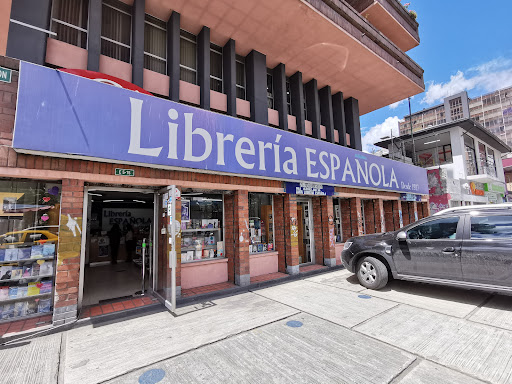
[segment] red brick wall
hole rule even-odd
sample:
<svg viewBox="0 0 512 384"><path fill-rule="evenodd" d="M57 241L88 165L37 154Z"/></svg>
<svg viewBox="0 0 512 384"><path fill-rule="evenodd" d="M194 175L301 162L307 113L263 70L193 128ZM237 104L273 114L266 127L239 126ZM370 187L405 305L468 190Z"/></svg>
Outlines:
<svg viewBox="0 0 512 384"><path fill-rule="evenodd" d="M296 236L296 231L292 231L293 224L297 227L297 203L295 195L286 194L283 198L284 202L284 210L285 236L286 248L285 253L287 266L299 266L299 251L298 242L302 240Z"/></svg>
<svg viewBox="0 0 512 384"><path fill-rule="evenodd" d="M234 235L235 231L234 218L234 193L224 195L224 217L225 221L224 236L224 251L225 255L228 259L228 279L230 282L234 282L234 257L235 253L234 244Z"/></svg>
<svg viewBox="0 0 512 384"><path fill-rule="evenodd" d="M351 219L351 225L353 236L357 236L364 235L364 232L362 212L361 206L362 202L360 197L355 197L350 199Z"/></svg>
<svg viewBox="0 0 512 384"><path fill-rule="evenodd" d="M335 235L335 224L334 213L333 200L332 196L325 196L319 198L321 205L321 211L322 221L319 225L319 227L322 232L322 238L323 242L322 249L324 259L335 259L335 244L336 240ZM318 215L314 215L314 217ZM316 228L316 222L315 225Z"/></svg>
<svg viewBox="0 0 512 384"><path fill-rule="evenodd" d="M376 233L375 222L375 213L374 200L372 199L370 200L362 200L362 203L364 207L364 217L366 233L364 234L372 234Z"/></svg>
<svg viewBox="0 0 512 384"><path fill-rule="evenodd" d="M249 218L248 191L244 190L239 190L234 192L234 225L235 229L234 234L234 268L235 282L237 281L237 277L244 276L250 277L249 248L250 241L249 232Z"/></svg>
<svg viewBox="0 0 512 384"><path fill-rule="evenodd" d="M397 217L394 212L394 201L383 201L383 205L385 221L385 226L387 231L394 231L397 227L397 225L395 221Z"/></svg>
<svg viewBox="0 0 512 384"><path fill-rule="evenodd" d="M384 203L383 199L378 199L374 201L376 222L375 221L376 232L379 233L386 232L385 214L384 211Z"/></svg>
<svg viewBox="0 0 512 384"><path fill-rule="evenodd" d="M312 198L312 212L310 213L313 217L313 231L315 250L315 263L318 264L323 265L324 251L325 244L324 243L324 235L323 226L327 227L327 216L323 218L322 204L321 197L317 196Z"/></svg>
<svg viewBox="0 0 512 384"><path fill-rule="evenodd" d="M276 250L278 251L278 268L279 272L286 273L286 254L285 250L289 243L285 244L286 237L285 236L285 227L284 212L283 208L284 200L282 195L273 195L274 223L274 237Z"/></svg>

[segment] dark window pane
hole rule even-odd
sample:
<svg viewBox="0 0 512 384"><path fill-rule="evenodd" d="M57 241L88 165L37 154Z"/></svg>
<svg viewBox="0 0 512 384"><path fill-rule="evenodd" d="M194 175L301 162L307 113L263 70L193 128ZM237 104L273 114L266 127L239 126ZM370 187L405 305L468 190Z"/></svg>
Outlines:
<svg viewBox="0 0 512 384"><path fill-rule="evenodd" d="M507 216L502 216L471 217L471 239L490 239L494 238L501 239L507 238L512 239L512 216Z"/></svg>
<svg viewBox="0 0 512 384"><path fill-rule="evenodd" d="M407 238L412 239L455 239L457 227L459 220L458 216L452 218L447 218L431 221L427 223L419 225L407 231Z"/></svg>
<svg viewBox="0 0 512 384"><path fill-rule="evenodd" d="M88 10L88 0L54 0L52 11L52 31L58 35L54 37L59 40L85 49L87 46L87 33L62 23L70 24L79 28L87 30Z"/></svg>

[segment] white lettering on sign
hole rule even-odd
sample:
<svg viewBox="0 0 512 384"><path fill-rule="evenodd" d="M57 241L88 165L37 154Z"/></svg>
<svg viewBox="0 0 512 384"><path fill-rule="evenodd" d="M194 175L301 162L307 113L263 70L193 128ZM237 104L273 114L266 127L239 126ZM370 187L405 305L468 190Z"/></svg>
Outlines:
<svg viewBox="0 0 512 384"><path fill-rule="evenodd" d="M264 141L253 141L251 138L218 132L212 135L206 129L199 127L194 127L193 121L194 113L183 113L184 127L177 123L180 113L172 107L168 112L169 122L167 122L169 135L167 154L168 159L179 160L181 150L182 160L194 163L206 161L212 156L216 156L216 165L225 166L228 159L236 161L240 167L250 170L257 169L261 171L266 171L272 169L276 173L283 172L287 175L298 175L298 155L293 147L279 145L282 135L278 134ZM375 163L362 156L353 160L348 157L340 158L337 154L306 147L304 153L300 153L301 165L305 167L307 177L325 180L329 179L336 183L342 184L347 182L357 185L400 189L408 191L419 191L420 185L402 181L399 185L392 163L387 166ZM128 153L158 158L164 146L154 147L142 146L143 133L141 127L143 101L130 96L131 114L130 141ZM183 135L184 148L179 148L178 142L179 135ZM321 188L311 188L312 194L322 194Z"/></svg>

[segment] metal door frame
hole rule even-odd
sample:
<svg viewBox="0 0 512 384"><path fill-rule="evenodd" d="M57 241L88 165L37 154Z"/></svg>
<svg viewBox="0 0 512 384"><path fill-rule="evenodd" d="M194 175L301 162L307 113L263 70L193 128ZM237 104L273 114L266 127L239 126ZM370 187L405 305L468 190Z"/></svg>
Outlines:
<svg viewBox="0 0 512 384"><path fill-rule="evenodd" d="M83 298L84 290L85 259L85 255L87 236L87 223L89 219L88 215L89 199L89 192L100 191L128 192L157 195L157 191L153 189L113 187L91 186L85 186L84 191L83 210L82 217L81 240L80 265L79 284L78 297L77 310L81 310ZM153 258L155 257L155 253L153 249ZM153 229L153 233L155 233L157 229ZM153 261L153 267L155 264L154 259ZM156 207L154 207L154 211L156 211ZM153 247L155 244L153 241ZM153 287L151 287L151 293Z"/></svg>
<svg viewBox="0 0 512 384"><path fill-rule="evenodd" d="M312 197L297 197L297 203L308 203L308 213L309 229L310 247L311 261L303 263L299 265L306 265L315 264L316 260L315 248L314 227L312 212ZM305 241L302 238L301 241Z"/></svg>

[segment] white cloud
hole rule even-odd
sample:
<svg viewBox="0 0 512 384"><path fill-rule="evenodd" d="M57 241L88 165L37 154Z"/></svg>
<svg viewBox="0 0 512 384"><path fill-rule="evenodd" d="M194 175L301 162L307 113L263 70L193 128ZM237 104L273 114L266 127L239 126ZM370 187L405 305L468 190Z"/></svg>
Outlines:
<svg viewBox="0 0 512 384"><path fill-rule="evenodd" d="M362 143L363 151L371 153L374 148L373 144L382 140L382 137L389 136L393 131L393 136L398 136L399 128L399 122L402 119L397 116L392 117L388 117L383 123L375 125L366 132L362 139Z"/></svg>
<svg viewBox="0 0 512 384"><path fill-rule="evenodd" d="M424 97L421 102L430 105L442 101L443 98L464 91L469 91L475 89L483 92L487 92L503 88L512 85L512 60L502 58L498 58L471 68L467 70L467 74L459 70L456 74L451 76L449 81L445 83L439 83L431 82L427 84L427 90Z"/></svg>
<svg viewBox="0 0 512 384"><path fill-rule="evenodd" d="M406 101L406 99L399 101L389 105L389 107L392 111L393 110L395 109Z"/></svg>

